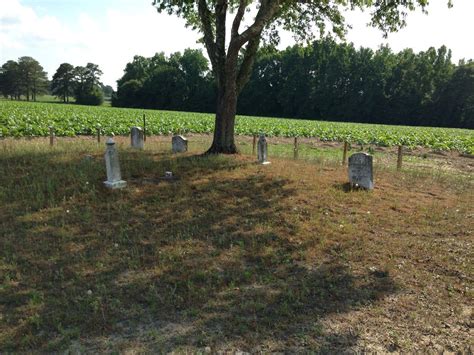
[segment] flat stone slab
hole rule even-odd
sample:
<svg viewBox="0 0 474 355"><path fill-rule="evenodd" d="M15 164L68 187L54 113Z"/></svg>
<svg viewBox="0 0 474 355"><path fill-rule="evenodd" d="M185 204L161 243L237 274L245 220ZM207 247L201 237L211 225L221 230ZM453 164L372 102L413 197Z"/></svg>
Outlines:
<svg viewBox="0 0 474 355"><path fill-rule="evenodd" d="M118 180L120 181L114 181L112 182L108 181L104 181L105 188L106 187L110 189L121 189L126 187L127 186L127 182L123 180Z"/></svg>

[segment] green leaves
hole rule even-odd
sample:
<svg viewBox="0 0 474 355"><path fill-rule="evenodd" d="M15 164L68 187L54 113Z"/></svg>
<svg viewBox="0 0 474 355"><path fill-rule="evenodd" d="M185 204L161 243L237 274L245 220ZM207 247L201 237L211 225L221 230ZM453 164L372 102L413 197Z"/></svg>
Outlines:
<svg viewBox="0 0 474 355"><path fill-rule="evenodd" d="M84 106L43 103L33 103L9 101L0 101L0 137L47 136L49 132L48 126L53 125L57 136L89 135L94 133L97 126L101 125L103 134L127 135L133 125L141 125L143 114L147 115L147 133L155 135L165 135L177 133L212 133L214 128L214 114L133 109L125 109L106 107L88 107ZM323 141L344 141L365 145L370 144L382 146L404 145L409 147L422 146L439 150L454 150L474 154L474 135L472 130L440 128L379 125L270 118L243 116L238 116L236 120L236 134L245 135L253 135L263 131L267 136L302 137L315 137Z"/></svg>

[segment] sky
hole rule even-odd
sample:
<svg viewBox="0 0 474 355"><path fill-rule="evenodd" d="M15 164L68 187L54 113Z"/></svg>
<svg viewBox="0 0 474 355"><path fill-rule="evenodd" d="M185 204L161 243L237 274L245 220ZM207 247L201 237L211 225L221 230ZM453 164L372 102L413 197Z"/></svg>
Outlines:
<svg viewBox="0 0 474 355"><path fill-rule="evenodd" d="M61 63L67 62L75 66L80 65L85 66L88 62L97 63L104 73L101 79L106 84L116 87L116 82L122 75L126 64L132 60L134 55L151 56L157 52L169 54L189 48L203 48L197 41L200 35L185 26L184 21L174 16L159 14L151 5L152 0L0 0L0 65L11 59L16 60L22 56L31 56L40 62L51 78ZM423 51L432 46L438 48L443 44L452 50L455 63L461 58L474 59L474 42L472 38L474 31L474 0L454 0L454 8L448 9L446 0L431 0L427 16L418 11L410 14L407 19L408 26L385 39L379 30L368 27L369 13L358 11L347 13L346 20L352 27L345 38L356 45L376 49L382 44L388 44L396 52L410 47L417 51ZM294 44L292 37L288 34L283 34L281 48Z"/></svg>

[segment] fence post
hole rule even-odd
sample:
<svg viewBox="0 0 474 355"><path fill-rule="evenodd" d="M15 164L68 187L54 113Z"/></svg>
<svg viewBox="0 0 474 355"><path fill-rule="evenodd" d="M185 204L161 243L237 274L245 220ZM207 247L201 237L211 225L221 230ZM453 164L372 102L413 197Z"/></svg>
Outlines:
<svg viewBox="0 0 474 355"><path fill-rule="evenodd" d="M256 147L256 135L253 135L253 140L252 155L254 156L256 152L255 153Z"/></svg>
<svg viewBox="0 0 474 355"><path fill-rule="evenodd" d="M147 137L146 130L146 117L144 113L143 116L143 129L144 141L146 141L146 135Z"/></svg>
<svg viewBox="0 0 474 355"><path fill-rule="evenodd" d="M50 138L50 146L53 146L54 144L54 138L55 134L54 132L54 128L53 126L49 126Z"/></svg>
<svg viewBox="0 0 474 355"><path fill-rule="evenodd" d="M101 140L101 131L100 127L96 127L97 137L97 143L100 144Z"/></svg>
<svg viewBox="0 0 474 355"><path fill-rule="evenodd" d="M401 145L398 146L398 151L397 166L397 170L401 170L402 166L403 149L403 146Z"/></svg>
<svg viewBox="0 0 474 355"><path fill-rule="evenodd" d="M346 141L345 140L344 145L343 152L342 165L346 165L347 157L348 146L348 142Z"/></svg>
<svg viewBox="0 0 474 355"><path fill-rule="evenodd" d="M298 137L294 137L294 159L298 159L299 154L298 147Z"/></svg>

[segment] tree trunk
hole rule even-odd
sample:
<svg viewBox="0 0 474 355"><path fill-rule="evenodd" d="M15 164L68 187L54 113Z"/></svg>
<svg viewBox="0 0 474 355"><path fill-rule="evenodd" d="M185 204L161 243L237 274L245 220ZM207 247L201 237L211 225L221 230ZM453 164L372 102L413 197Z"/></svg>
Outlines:
<svg viewBox="0 0 474 355"><path fill-rule="evenodd" d="M234 139L234 132L237 103L237 93L235 75L231 75L226 78L224 86L219 88L218 89L218 93L213 142L206 154L234 154L238 153Z"/></svg>

